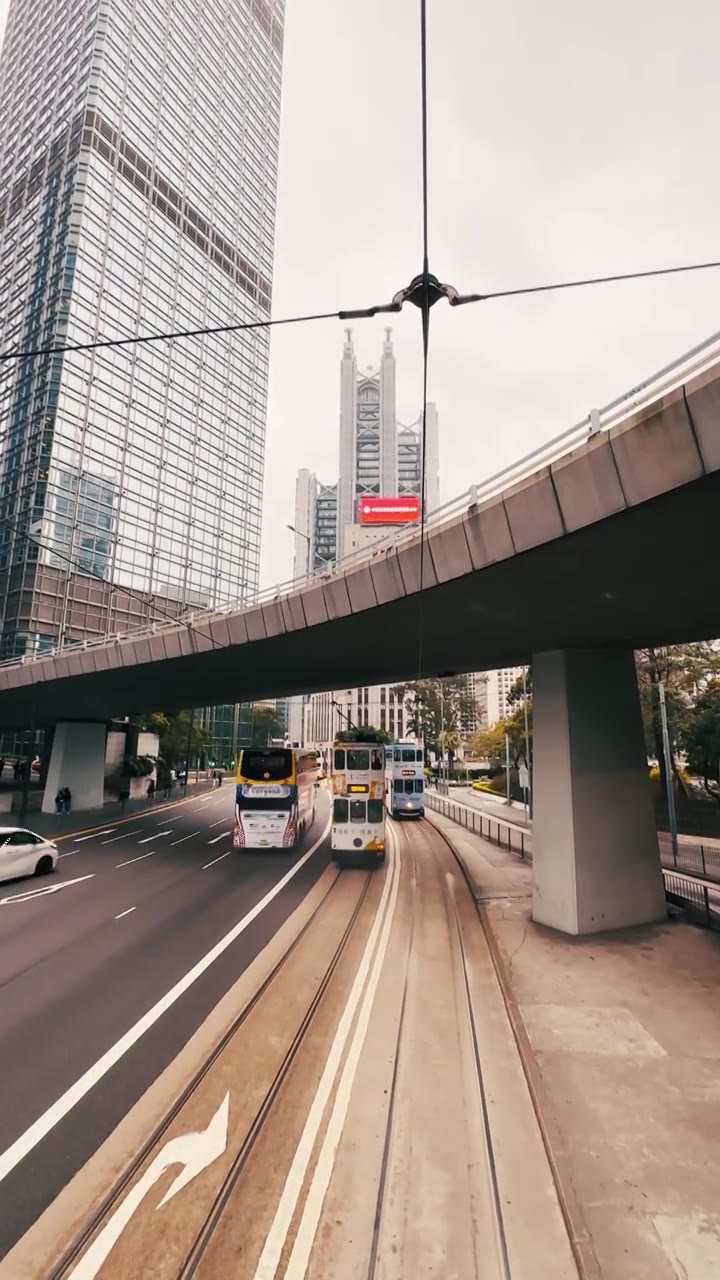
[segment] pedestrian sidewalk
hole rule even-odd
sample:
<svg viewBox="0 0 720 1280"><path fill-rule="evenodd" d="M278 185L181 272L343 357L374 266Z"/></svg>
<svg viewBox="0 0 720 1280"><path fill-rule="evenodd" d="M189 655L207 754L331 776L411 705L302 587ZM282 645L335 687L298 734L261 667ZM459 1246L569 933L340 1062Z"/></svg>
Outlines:
<svg viewBox="0 0 720 1280"><path fill-rule="evenodd" d="M174 795L166 799L164 791L160 790L151 806L145 798L125 802L124 808L117 799L107 800L102 808L84 809L72 809L69 814L48 814L35 810L27 812L23 825L39 835L56 838L112 825L123 820L131 820L148 812L160 812L168 806L175 806L186 799L190 802L195 796L213 789L210 781L202 780L196 785L190 781L186 798L182 787L175 786ZM17 811L0 816L0 826L21 826L20 815Z"/></svg>
<svg viewBox="0 0 720 1280"><path fill-rule="evenodd" d="M531 867L438 814L428 811L429 820L446 835L465 868L481 911L530 1084L562 1190L566 1214L585 1261L585 1280L716 1280L720 1275L720 1042L720 936L679 921L574 939L531 922Z"/></svg>

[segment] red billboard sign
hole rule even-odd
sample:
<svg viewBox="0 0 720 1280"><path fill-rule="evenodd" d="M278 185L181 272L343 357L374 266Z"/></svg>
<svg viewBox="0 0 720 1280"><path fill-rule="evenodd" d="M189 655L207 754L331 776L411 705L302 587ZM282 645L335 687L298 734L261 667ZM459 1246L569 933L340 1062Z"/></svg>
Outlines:
<svg viewBox="0 0 720 1280"><path fill-rule="evenodd" d="M420 506L419 497L415 495L405 495L392 497L367 497L358 499L359 524L364 525L390 525L409 524L419 520L420 516Z"/></svg>

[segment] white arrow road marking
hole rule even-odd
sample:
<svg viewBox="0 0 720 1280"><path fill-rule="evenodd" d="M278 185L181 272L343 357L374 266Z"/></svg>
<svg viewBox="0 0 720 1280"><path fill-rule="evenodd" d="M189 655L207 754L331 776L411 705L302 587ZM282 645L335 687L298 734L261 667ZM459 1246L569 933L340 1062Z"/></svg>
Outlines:
<svg viewBox="0 0 720 1280"><path fill-rule="evenodd" d="M154 1185L170 1167L177 1164L184 1166L156 1208L161 1208L206 1168L222 1155L226 1148L229 1116L229 1094L228 1092L205 1130L181 1135L171 1139L158 1154L115 1213L108 1221L87 1252L71 1273L72 1280L94 1280L120 1236Z"/></svg>
<svg viewBox="0 0 720 1280"><path fill-rule="evenodd" d="M71 1112L90 1091L195 983L256 919L312 858L329 834L330 820L312 845L252 908L203 956L133 1025L108 1049L71 1085L8 1147L0 1153L0 1183L32 1152L63 1118Z"/></svg>
<svg viewBox="0 0 720 1280"><path fill-rule="evenodd" d="M69 886L94 878L94 874L85 876L70 880L62 881L42 887L36 888L8 897L0 899L0 906L9 904L15 902L23 902L30 901L36 898L50 895L56 893Z"/></svg>
<svg viewBox="0 0 720 1280"><path fill-rule="evenodd" d="M156 837L153 835L149 835L151 836L145 838L138 842L139 845L150 842ZM162 833L157 834L167 834L167 832Z"/></svg>
<svg viewBox="0 0 720 1280"><path fill-rule="evenodd" d="M208 842L209 845L213 845L231 834L231 830L229 830L222 833L218 836Z"/></svg>

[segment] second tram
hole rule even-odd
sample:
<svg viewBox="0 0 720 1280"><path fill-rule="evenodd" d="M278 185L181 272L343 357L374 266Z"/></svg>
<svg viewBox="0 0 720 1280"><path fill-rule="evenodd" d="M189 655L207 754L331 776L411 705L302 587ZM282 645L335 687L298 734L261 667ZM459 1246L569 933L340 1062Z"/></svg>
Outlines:
<svg viewBox="0 0 720 1280"><path fill-rule="evenodd" d="M333 747L331 762L332 810L331 846L335 860L340 864L351 856L368 855L374 864L383 863L385 856L385 815L384 794L385 756L384 749L379 743L365 742L336 742Z"/></svg>
<svg viewBox="0 0 720 1280"><path fill-rule="evenodd" d="M386 748L386 808L393 818L423 818L425 809L425 789L424 750L422 744L415 742L400 742Z"/></svg>

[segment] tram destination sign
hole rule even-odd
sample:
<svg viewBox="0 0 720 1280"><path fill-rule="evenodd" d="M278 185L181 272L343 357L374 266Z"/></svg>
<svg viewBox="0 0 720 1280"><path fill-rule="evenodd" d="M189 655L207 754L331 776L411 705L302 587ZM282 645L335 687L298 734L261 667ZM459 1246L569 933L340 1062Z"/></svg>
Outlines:
<svg viewBox="0 0 720 1280"><path fill-rule="evenodd" d="M394 497L365 497L358 500L359 524L364 525L399 525L413 523L420 519L420 507L419 498L415 495L403 495Z"/></svg>

